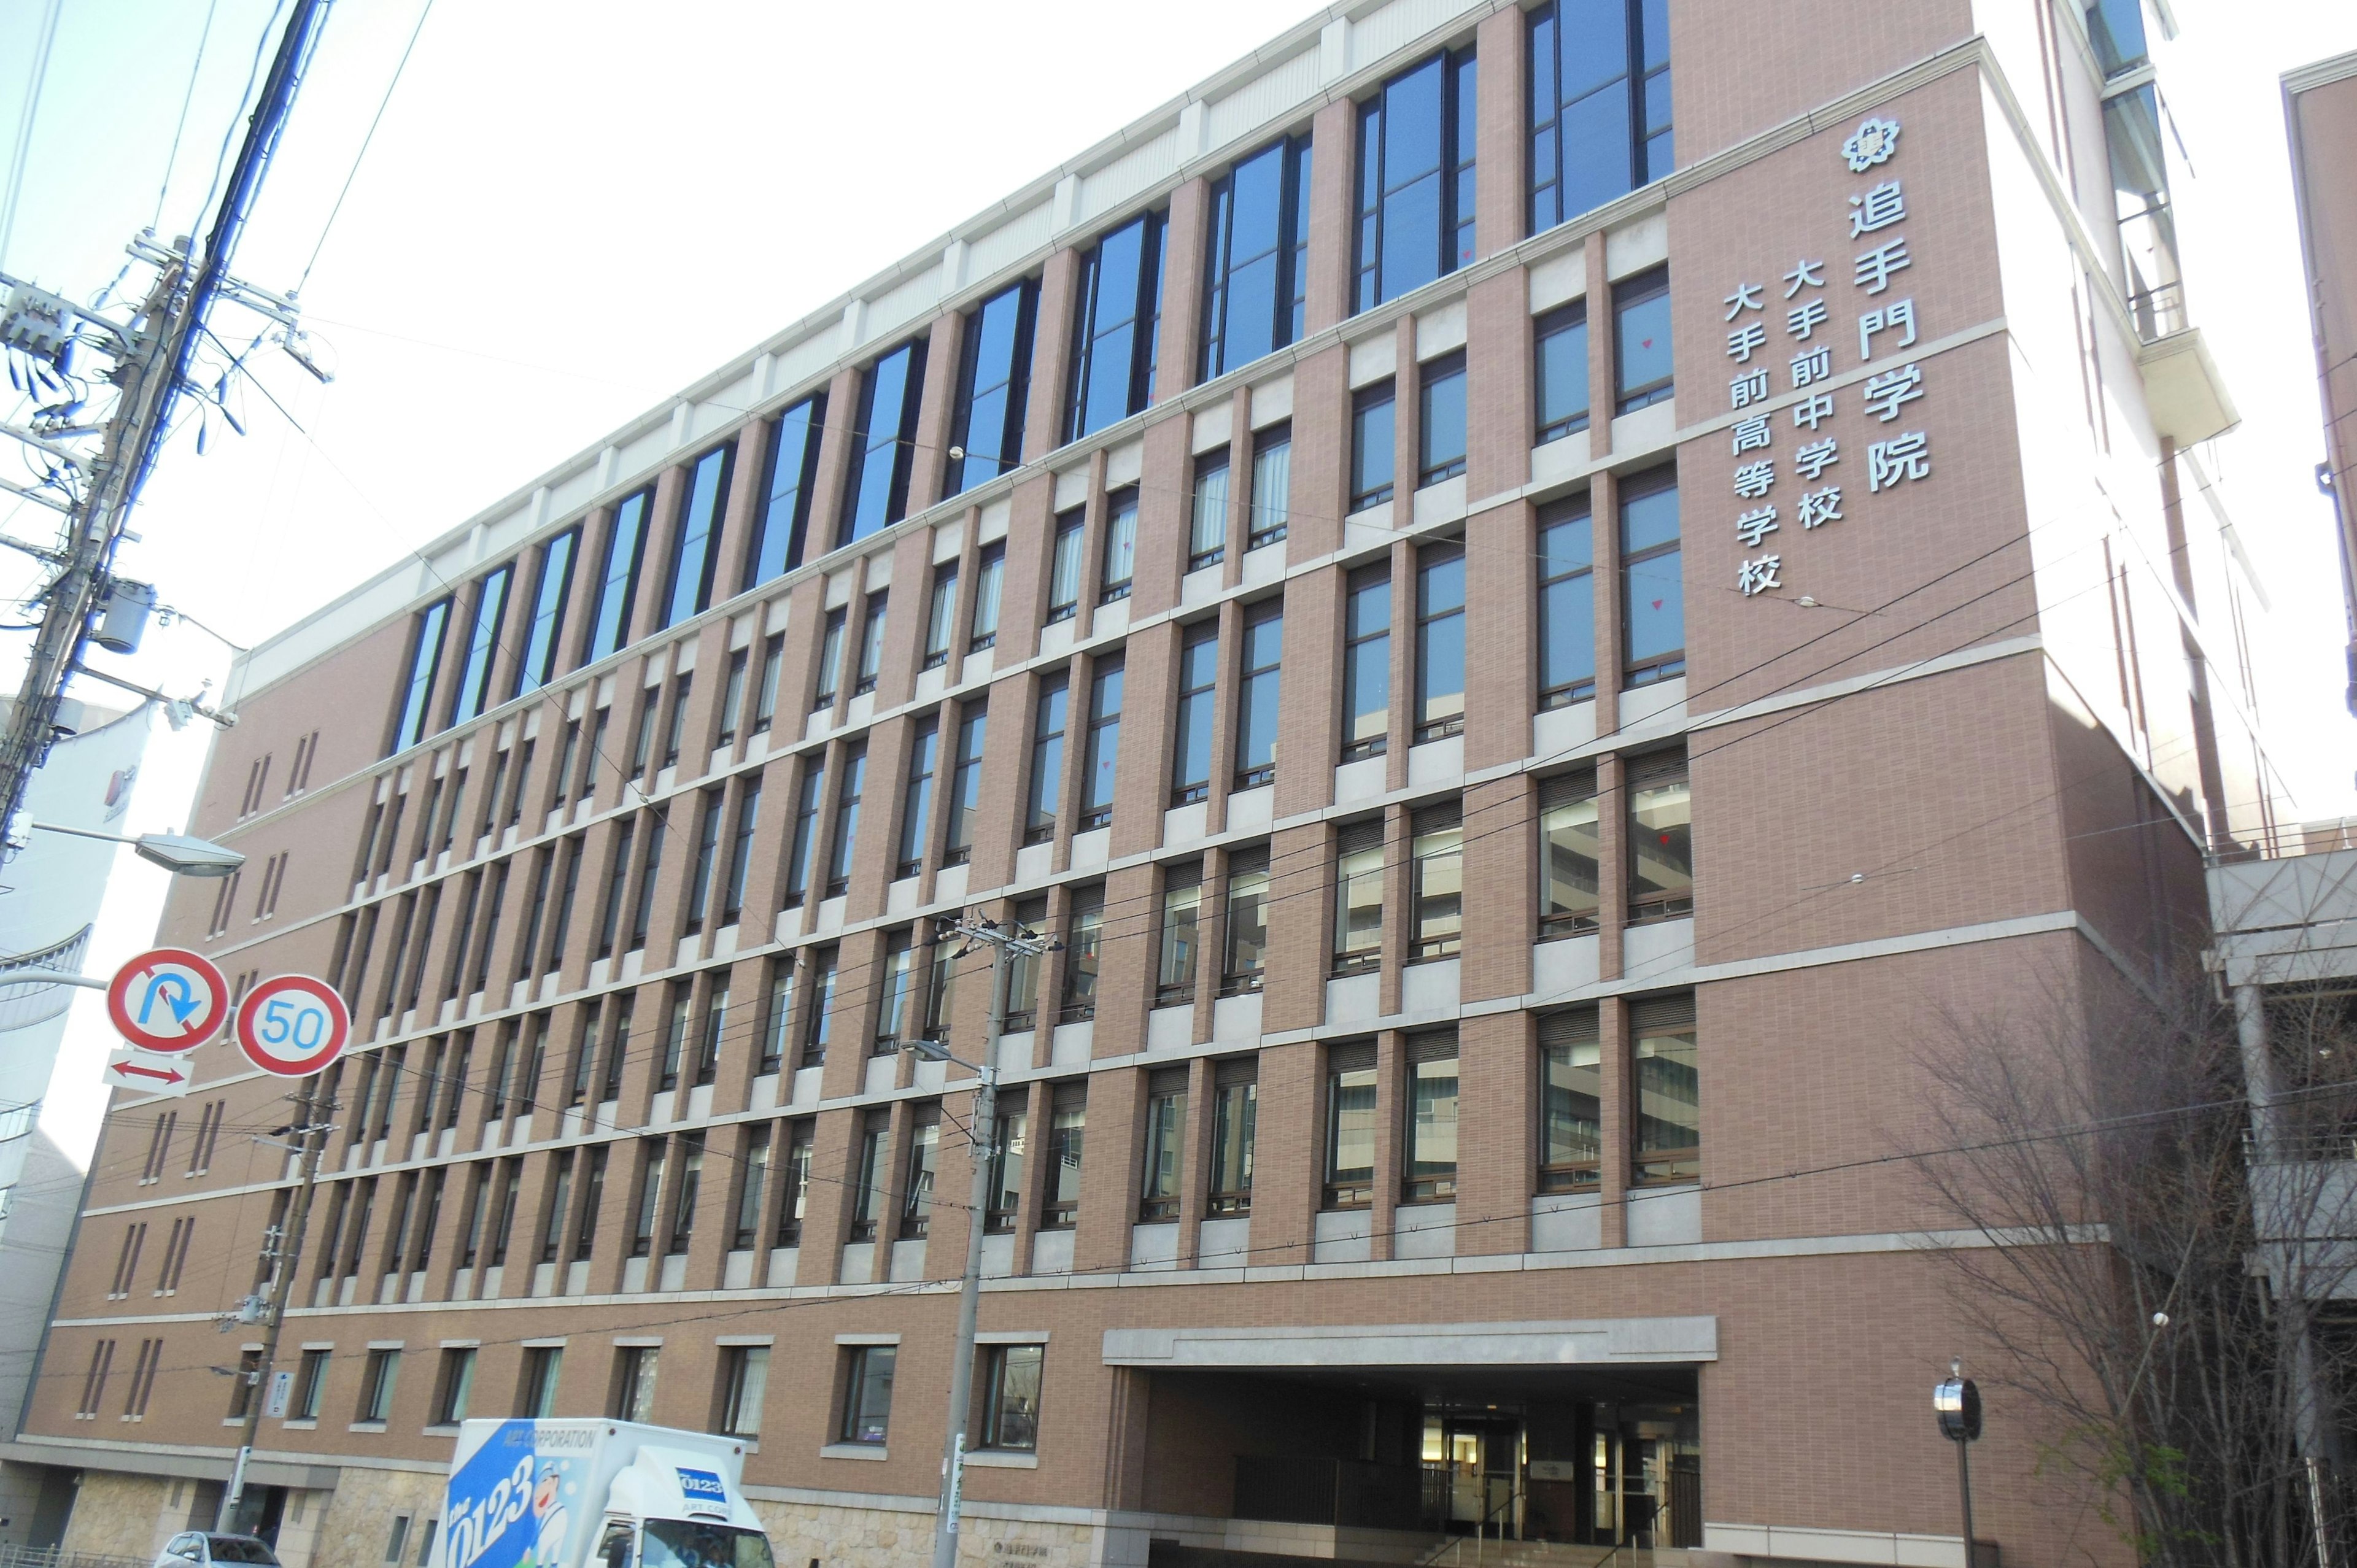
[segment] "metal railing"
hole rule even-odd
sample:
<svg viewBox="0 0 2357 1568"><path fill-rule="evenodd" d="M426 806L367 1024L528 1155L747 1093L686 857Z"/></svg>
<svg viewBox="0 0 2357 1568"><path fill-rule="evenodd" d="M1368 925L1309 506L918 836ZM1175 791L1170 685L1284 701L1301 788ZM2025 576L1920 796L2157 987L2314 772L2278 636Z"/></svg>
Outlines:
<svg viewBox="0 0 2357 1568"><path fill-rule="evenodd" d="M10 971L32 971L79 973L93 929L87 924L74 934L44 949L19 954L0 956L0 1033L27 1027L59 1016L73 1002L74 988L53 982L10 982Z"/></svg>
<svg viewBox="0 0 2357 1568"><path fill-rule="evenodd" d="M1475 1520L1475 1530L1471 1537L1458 1536L1442 1543L1418 1561L1415 1568L1458 1568L1464 1563L1463 1551L1469 1538L1474 1547L1473 1563L1482 1563L1492 1525L1502 1548L1507 1530L1525 1498L1521 1487L1510 1487L1500 1501Z"/></svg>
<svg viewBox="0 0 2357 1568"><path fill-rule="evenodd" d="M65 1551L59 1546L36 1547L16 1543L0 1542L0 1568L148 1568L150 1558Z"/></svg>

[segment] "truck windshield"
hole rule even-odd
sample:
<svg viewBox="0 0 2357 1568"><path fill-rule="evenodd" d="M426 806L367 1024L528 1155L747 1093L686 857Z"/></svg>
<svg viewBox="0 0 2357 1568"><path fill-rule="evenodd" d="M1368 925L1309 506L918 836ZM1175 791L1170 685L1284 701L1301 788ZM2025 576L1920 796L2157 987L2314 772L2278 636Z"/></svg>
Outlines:
<svg viewBox="0 0 2357 1568"><path fill-rule="evenodd" d="M725 1526L679 1520L651 1520L644 1525L640 1559L641 1568L775 1568L770 1544L762 1532Z"/></svg>

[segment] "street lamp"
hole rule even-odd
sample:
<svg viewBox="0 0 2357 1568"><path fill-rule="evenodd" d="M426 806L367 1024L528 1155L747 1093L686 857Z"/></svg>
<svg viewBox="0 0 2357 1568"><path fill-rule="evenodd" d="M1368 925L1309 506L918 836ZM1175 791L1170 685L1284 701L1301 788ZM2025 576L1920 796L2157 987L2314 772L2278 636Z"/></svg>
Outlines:
<svg viewBox="0 0 2357 1568"><path fill-rule="evenodd" d="M246 857L241 853L192 835L171 833L147 833L133 837L54 823L27 822L10 836L12 847L23 847L27 831L50 832L133 846L137 856L173 874L200 878L218 878L229 875L242 867Z"/></svg>
<svg viewBox="0 0 2357 1568"><path fill-rule="evenodd" d="M1968 1445L1982 1434L1982 1405L1975 1384L1962 1376L1960 1357L1952 1360L1952 1376L1934 1387L1934 1412L1942 1435L1957 1444L1964 1568L1975 1568L1975 1549L1968 1460Z"/></svg>

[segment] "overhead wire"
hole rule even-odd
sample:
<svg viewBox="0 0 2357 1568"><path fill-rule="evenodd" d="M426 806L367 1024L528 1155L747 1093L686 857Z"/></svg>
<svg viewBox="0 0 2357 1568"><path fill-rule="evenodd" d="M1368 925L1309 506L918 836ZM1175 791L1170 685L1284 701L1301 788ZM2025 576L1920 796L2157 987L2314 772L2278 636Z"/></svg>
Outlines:
<svg viewBox="0 0 2357 1568"><path fill-rule="evenodd" d="M407 42L325 221L314 247L289 297L296 297L306 284L332 231L411 57L434 5L434 0L425 0Z"/></svg>
<svg viewBox="0 0 2357 1568"><path fill-rule="evenodd" d="M220 0L208 0L205 18L158 190L150 228L160 226L182 136L186 128Z"/></svg>

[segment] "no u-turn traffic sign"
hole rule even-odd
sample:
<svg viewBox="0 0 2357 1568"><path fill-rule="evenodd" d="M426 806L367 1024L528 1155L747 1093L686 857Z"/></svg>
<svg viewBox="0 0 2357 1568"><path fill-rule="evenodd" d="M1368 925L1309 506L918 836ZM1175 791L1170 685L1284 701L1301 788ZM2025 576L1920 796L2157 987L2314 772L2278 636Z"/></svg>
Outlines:
<svg viewBox="0 0 2357 1568"><path fill-rule="evenodd" d="M228 987L219 969L202 955L183 949L161 948L135 956L117 972L107 988L107 1007L113 1026L128 1043L151 1052L172 1053L193 1049L218 1030L227 1015Z"/></svg>

